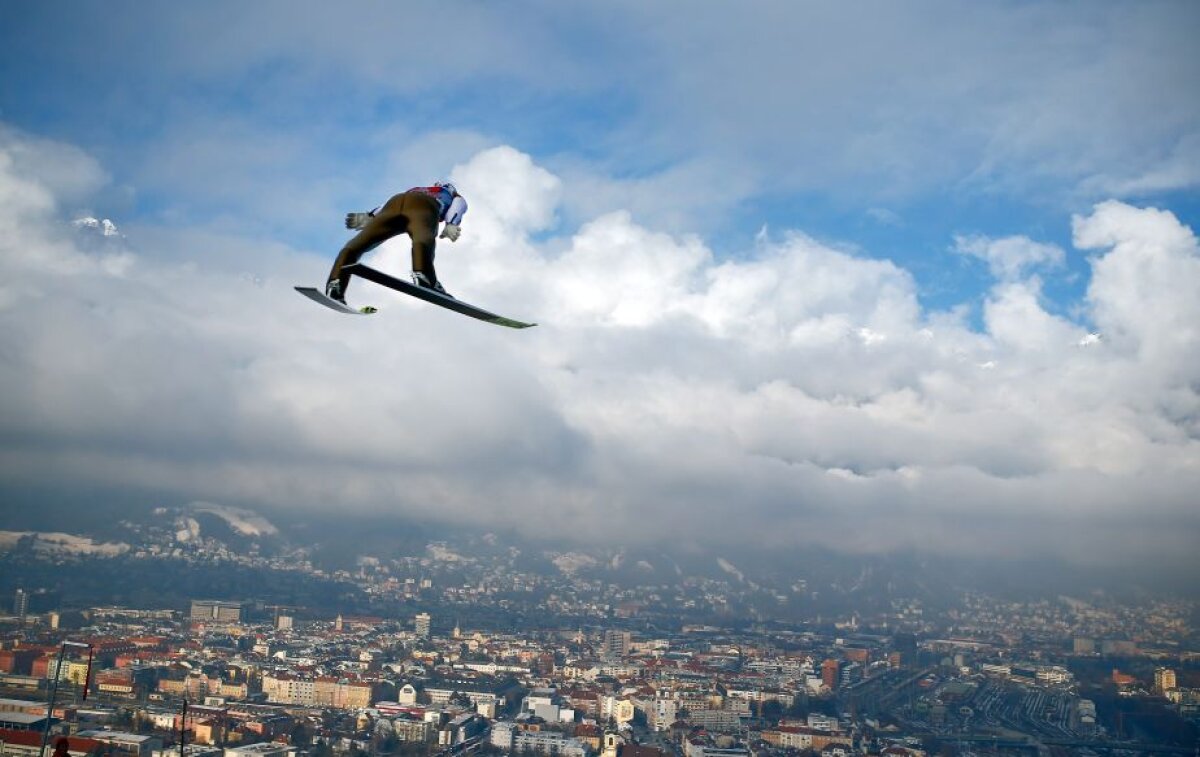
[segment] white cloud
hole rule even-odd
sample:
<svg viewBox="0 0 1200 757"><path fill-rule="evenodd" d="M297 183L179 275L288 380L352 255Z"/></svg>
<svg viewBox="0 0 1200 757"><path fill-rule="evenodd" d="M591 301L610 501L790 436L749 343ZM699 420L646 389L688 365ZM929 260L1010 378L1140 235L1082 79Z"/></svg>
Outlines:
<svg viewBox="0 0 1200 757"><path fill-rule="evenodd" d="M559 203L561 183L558 178L533 163L529 156L506 145L477 153L466 165L454 167L452 179L487 199L478 213L472 212L472 226L479 220L485 225L484 231L505 232L519 239L548 227L553 221L555 210Z"/></svg>
<svg viewBox="0 0 1200 757"><path fill-rule="evenodd" d="M985 305L984 316L989 334L1000 344L1011 349L1028 353L1039 352L1047 354L1052 361L1057 361L1059 352L1064 345L1076 343L1083 339L1085 331L1078 326L1045 311L1039 303L1040 287L1037 280L1027 282L1008 282L997 285L992 291Z"/></svg>
<svg viewBox="0 0 1200 757"><path fill-rule="evenodd" d="M4 123L0 123L0 145L4 146L5 172L12 177L7 185L6 200L21 202L14 210L20 211L24 205L44 207L54 203L72 210L106 183L110 178L97 161L76 146L15 131ZM35 175L37 179L36 185L21 178Z"/></svg>
<svg viewBox="0 0 1200 757"><path fill-rule="evenodd" d="M1019 278L1035 268L1054 268L1063 266L1066 257L1064 251L1056 245L1040 243L1023 236L1016 236L999 239L977 236L956 236L954 248L956 252L972 256L986 261L993 276L1010 281Z"/></svg>
<svg viewBox="0 0 1200 757"><path fill-rule="evenodd" d="M1091 216L1076 216L1073 220L1074 244L1081 249L1106 251L1093 264L1093 276L1087 298L1097 325L1108 336L1138 350L1144 358L1184 364L1189 370L1199 366L1194 349L1200 328L1200 298L1197 283L1200 279L1200 260L1196 256L1197 242L1195 235L1169 212L1155 209L1140 209L1117 202L1100 203Z"/></svg>
<svg viewBox="0 0 1200 757"><path fill-rule="evenodd" d="M1197 304L1200 276L1196 239L1171 213L1109 202L1074 220L1076 246L1096 253L1086 306L1102 337L1040 307L1037 279L1016 274L1060 260L1061 250L1024 239L980 242L981 255L1003 275L988 296L983 331L973 330L960 314L922 311L912 275L892 262L863 258L793 231L735 257L719 259L698 236L663 234L618 211L598 215L565 238L543 240L570 186L509 146L484 150L452 171L472 202L460 243L438 247L441 276L459 297L543 325L523 333L496 329L362 283L350 295L382 307L373 318L339 318L294 295L290 286L322 275L328 259L280 247L250 278L236 257L202 257L206 237L168 228L160 236L205 264L162 260L147 248L108 254L78 250L55 222L55 192L36 169L4 158L21 145L11 134L0 145L0 197L34 198L0 207L0 300L1 472L10 484L48 475L64 483L142 488L231 505L412 513L459 522L514 524L540 536L788 544L821 541L864 551L908 547L977 554L1063 554L1075 559L1192 558L1183 546L1200 533L1192 496L1200 481ZM406 268L407 245L399 239L376 252L376 265L400 273Z"/></svg>

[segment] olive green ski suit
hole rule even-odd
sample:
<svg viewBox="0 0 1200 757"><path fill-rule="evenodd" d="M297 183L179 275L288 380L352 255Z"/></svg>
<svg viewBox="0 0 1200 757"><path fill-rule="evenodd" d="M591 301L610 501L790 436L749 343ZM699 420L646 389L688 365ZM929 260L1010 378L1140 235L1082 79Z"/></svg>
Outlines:
<svg viewBox="0 0 1200 757"><path fill-rule="evenodd" d="M344 267L357 263L364 254L396 235L407 233L412 241L412 271L424 274L431 284L437 283L434 261L437 235L441 212L438 201L426 192L412 190L393 196L374 214L360 231L344 245L333 264L328 281L340 281L340 293L345 294L351 275L343 271Z"/></svg>

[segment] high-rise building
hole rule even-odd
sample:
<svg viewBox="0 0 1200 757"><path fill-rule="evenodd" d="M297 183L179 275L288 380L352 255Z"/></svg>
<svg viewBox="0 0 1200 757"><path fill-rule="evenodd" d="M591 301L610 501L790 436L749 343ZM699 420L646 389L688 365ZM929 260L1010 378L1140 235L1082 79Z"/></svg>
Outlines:
<svg viewBox="0 0 1200 757"><path fill-rule="evenodd" d="M1176 674L1174 670L1164 667L1160 667L1155 669L1155 692L1161 695L1170 690L1177 688Z"/></svg>
<svg viewBox="0 0 1200 757"><path fill-rule="evenodd" d="M918 647L915 634L908 632L898 632L893 635L892 641L892 645L895 652L899 653L899 661L902 666L912 666L916 664L916 659Z"/></svg>
<svg viewBox="0 0 1200 757"><path fill-rule="evenodd" d="M611 630L607 630L604 635L602 651L603 656L610 658L621 658L628 655L632 644L632 635L630 631Z"/></svg>
<svg viewBox="0 0 1200 757"><path fill-rule="evenodd" d="M242 610L242 603L236 602L201 600L192 600L190 618L197 621L213 621L231 623L236 623L240 622Z"/></svg>
<svg viewBox="0 0 1200 757"><path fill-rule="evenodd" d="M13 603L13 614L23 622L28 612L28 608L29 594L19 587L15 593Z"/></svg>
<svg viewBox="0 0 1200 757"><path fill-rule="evenodd" d="M431 629L431 616L427 613L418 613L414 619L414 629L417 636L421 638L429 638Z"/></svg>
<svg viewBox="0 0 1200 757"><path fill-rule="evenodd" d="M293 616L286 614L278 614L275 625L277 630L289 630L293 628L294 622Z"/></svg>
<svg viewBox="0 0 1200 757"><path fill-rule="evenodd" d="M826 659L822 664L821 668L822 672L822 683L830 690L836 690L838 686L840 673L840 665L838 661L834 659Z"/></svg>

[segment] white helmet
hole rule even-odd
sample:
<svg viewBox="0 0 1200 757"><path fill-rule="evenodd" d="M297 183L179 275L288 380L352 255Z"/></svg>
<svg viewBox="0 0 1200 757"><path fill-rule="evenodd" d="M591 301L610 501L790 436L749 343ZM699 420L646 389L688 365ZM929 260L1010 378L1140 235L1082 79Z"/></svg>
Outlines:
<svg viewBox="0 0 1200 757"><path fill-rule="evenodd" d="M458 195L458 192L454 184L447 182L437 182L433 185L447 190L453 195Z"/></svg>

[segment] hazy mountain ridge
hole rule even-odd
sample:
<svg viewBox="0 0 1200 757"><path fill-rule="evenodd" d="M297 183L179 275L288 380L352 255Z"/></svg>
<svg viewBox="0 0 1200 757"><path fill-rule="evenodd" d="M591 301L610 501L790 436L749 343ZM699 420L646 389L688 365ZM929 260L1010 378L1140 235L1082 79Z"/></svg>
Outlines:
<svg viewBox="0 0 1200 757"><path fill-rule="evenodd" d="M0 557L13 573L5 583L22 581L22 574L40 574L35 564L87 560L95 566L114 561L141 573L147 560L176 564L174 576L233 569L241 578L225 580L227 591L256 593L256 583L276 583L251 576L295 574L283 582L291 586L309 576L316 584L366 582L381 575L415 578L436 577L437 586L472 584L495 577L529 575L545 583L592 591L604 585L661 597L708 593L726 597L729 612L760 618L884 611L903 600L932 608L955 606L966 593L980 592L1016 598L1078 596L1094 591L1101 577L1062 565L997 564L903 553L880 556L845 555L827 549L720 552L697 546L638 548L535 542L514 535L407 523L397 520L324 518L290 522L278 516L200 501L177 507L155 507L97 529L80 529L80 533L0 531ZM1137 583L1130 580L1121 590L1136 591ZM297 596L304 593L293 586L288 591Z"/></svg>
<svg viewBox="0 0 1200 757"><path fill-rule="evenodd" d="M24 532L0 531L0 553L23 550L27 550L37 555L66 557L75 555L116 556L129 551L131 545L121 542L97 541L91 537L61 532Z"/></svg>

